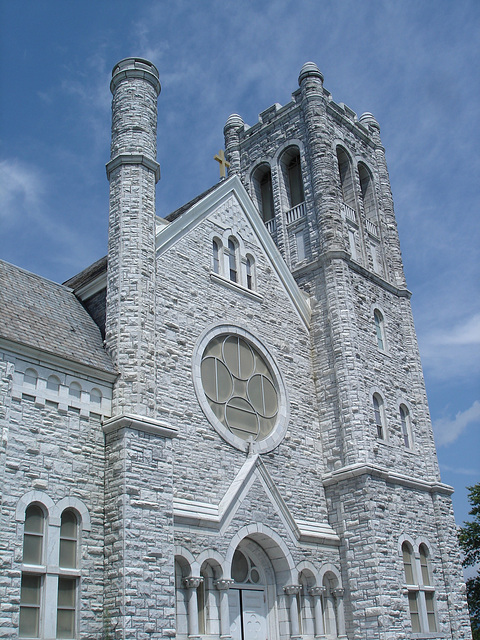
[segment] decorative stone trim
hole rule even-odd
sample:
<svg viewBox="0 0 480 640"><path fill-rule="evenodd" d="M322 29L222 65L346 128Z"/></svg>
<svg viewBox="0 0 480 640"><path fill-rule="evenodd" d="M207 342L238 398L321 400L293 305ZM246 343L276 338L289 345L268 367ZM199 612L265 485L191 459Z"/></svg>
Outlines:
<svg viewBox="0 0 480 640"><path fill-rule="evenodd" d="M346 467L325 475L323 479L323 483L325 487L334 485L340 482L353 479L363 475L369 475L381 478L388 482L427 492L434 494L438 493L446 495L451 495L454 491L453 487L440 482L429 482L416 479L405 475L392 472L385 468L376 465L360 463Z"/></svg>
<svg viewBox="0 0 480 640"><path fill-rule="evenodd" d="M106 171L108 180L110 180L111 173L120 166L125 165L141 165L152 171L155 175L156 182L160 181L160 166L158 162L142 154L120 154L109 161L106 165Z"/></svg>
<svg viewBox="0 0 480 640"><path fill-rule="evenodd" d="M308 589L308 593L312 596L321 596L325 594L327 590L326 587L322 586L313 586L315 587L311 587Z"/></svg>
<svg viewBox="0 0 480 640"><path fill-rule="evenodd" d="M189 576L191 577L184 578L183 582L185 587L188 589L197 589L204 580L203 577L199 577Z"/></svg>
<svg viewBox="0 0 480 640"><path fill-rule="evenodd" d="M234 580L230 579L219 579L214 582L214 586L219 590L222 591L227 590L234 585Z"/></svg>
<svg viewBox="0 0 480 640"><path fill-rule="evenodd" d="M103 430L105 434L111 433L117 430L124 428L133 429L161 437L167 437L172 438L178 436L178 430L177 428L154 419L137 415L128 414L113 417L103 422Z"/></svg>
<svg viewBox="0 0 480 640"><path fill-rule="evenodd" d="M299 594L303 586L299 585L287 585L283 587L285 593L290 596Z"/></svg>

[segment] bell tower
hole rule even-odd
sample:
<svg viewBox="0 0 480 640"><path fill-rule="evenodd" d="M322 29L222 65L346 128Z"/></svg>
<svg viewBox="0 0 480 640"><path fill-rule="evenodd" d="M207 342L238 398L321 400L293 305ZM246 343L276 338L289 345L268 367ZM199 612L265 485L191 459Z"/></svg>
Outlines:
<svg viewBox="0 0 480 640"><path fill-rule="evenodd" d="M359 117L343 103L336 103L324 86L322 72L310 61L300 71L299 86L287 105L274 104L260 114L258 123L248 127L237 113L229 117L224 130L229 172L240 177L281 254L301 288L309 295L312 307L311 337L312 363L316 384L319 433L326 471L322 479L330 509L329 520L341 538L342 571L345 590L347 635L383 639L382 631L400 631L418 623L414 607L418 608L419 631L437 631L438 621L444 614L450 634L466 627L465 604L458 585L462 582L450 495L453 489L441 483L410 301L411 294L406 287L387 166L378 123L370 112ZM400 552L401 536L409 531L417 554L423 540L428 540L439 574L448 576L437 583L435 599L438 614L435 622L429 610L433 597L422 594L422 587L407 600L402 590L405 580ZM442 573L453 557L457 563L450 573ZM459 617L454 600L464 613Z"/></svg>

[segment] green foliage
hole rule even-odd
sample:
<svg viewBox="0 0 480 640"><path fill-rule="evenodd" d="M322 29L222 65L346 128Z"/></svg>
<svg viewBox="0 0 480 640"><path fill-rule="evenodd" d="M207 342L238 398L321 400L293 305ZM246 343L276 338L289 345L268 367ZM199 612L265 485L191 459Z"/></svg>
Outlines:
<svg viewBox="0 0 480 640"><path fill-rule="evenodd" d="M472 507L469 513L474 519L470 522L465 522L463 527L459 528L459 543L464 555L463 566L473 566L480 563L480 482L469 488L469 500ZM469 607L473 638L473 640L480 640L480 573L476 576L467 580L467 598Z"/></svg>

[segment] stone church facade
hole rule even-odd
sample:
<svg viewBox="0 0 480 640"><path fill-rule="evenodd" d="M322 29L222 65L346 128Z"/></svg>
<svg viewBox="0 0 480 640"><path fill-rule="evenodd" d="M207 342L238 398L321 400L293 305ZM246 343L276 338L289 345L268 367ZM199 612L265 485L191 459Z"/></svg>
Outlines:
<svg viewBox="0 0 480 640"><path fill-rule="evenodd" d="M61 286L1 261L0 401L2 497L0 599L0 638L233 640L471 638L450 495L452 491L440 478L408 291L405 282L387 169L378 123L370 113L358 118L346 105L334 103L315 64L304 65L290 103L267 108L251 128L233 114L224 127L229 176L163 220L155 216L157 98L161 90L156 67L141 58L127 58L113 68L112 143L107 172L110 185L109 254Z"/></svg>

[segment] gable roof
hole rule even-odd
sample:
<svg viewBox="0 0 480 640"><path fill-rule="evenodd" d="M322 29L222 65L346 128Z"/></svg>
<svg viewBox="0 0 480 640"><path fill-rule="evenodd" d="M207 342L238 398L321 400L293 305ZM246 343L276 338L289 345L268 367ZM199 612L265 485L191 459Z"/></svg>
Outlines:
<svg viewBox="0 0 480 640"><path fill-rule="evenodd" d="M0 339L31 350L43 353L110 374L116 373L110 358L104 349L99 329L70 288L56 283L0 260Z"/></svg>
<svg viewBox="0 0 480 640"><path fill-rule="evenodd" d="M296 311L307 328L309 327L311 312L309 301L297 284L248 194L238 176L235 175L222 181L195 200L189 209L182 208L182 213L158 232L156 242L157 252L162 252L170 247L204 219L225 200L233 196L245 214L252 228L291 300Z"/></svg>

